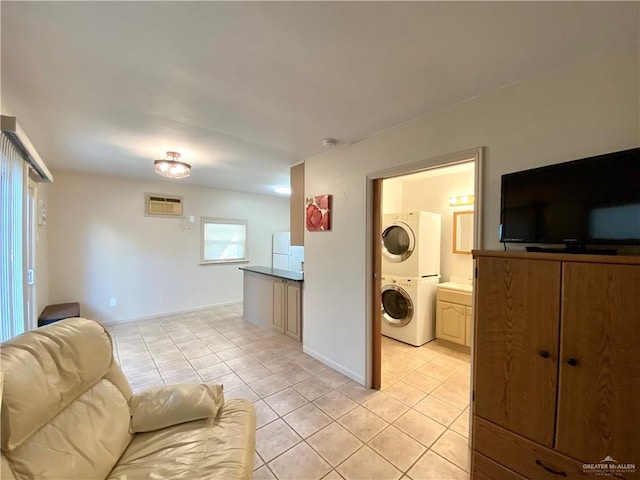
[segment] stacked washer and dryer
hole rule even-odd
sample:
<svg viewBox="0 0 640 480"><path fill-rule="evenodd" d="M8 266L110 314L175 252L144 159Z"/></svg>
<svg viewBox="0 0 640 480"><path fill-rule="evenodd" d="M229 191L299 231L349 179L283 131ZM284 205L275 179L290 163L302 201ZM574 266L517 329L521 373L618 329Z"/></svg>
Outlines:
<svg viewBox="0 0 640 480"><path fill-rule="evenodd" d="M382 275L381 279L382 305L382 335L419 347L435 338L435 307L437 287L440 277L441 215L433 213L417 211L414 212L383 214L382 232Z"/></svg>

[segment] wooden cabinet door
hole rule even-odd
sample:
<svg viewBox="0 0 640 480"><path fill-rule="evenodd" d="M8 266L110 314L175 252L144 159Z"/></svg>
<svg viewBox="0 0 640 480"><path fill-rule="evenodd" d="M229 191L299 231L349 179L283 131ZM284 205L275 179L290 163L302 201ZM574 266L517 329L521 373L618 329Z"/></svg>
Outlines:
<svg viewBox="0 0 640 480"><path fill-rule="evenodd" d="M466 323L465 310L465 306L442 301L437 301L436 328L436 337L442 339L464 345L465 343L465 327Z"/></svg>
<svg viewBox="0 0 640 480"><path fill-rule="evenodd" d="M640 467L640 266L607 264L563 263L563 278L562 320L556 449L585 463L598 463L608 455L621 463L634 463Z"/></svg>
<svg viewBox="0 0 640 480"><path fill-rule="evenodd" d="M535 441L548 446L553 445L556 399L560 296L560 262L518 259L478 257L478 277L476 285L475 376L475 412L479 416Z"/></svg>
<svg viewBox="0 0 640 480"><path fill-rule="evenodd" d="M273 280L273 328L279 332L284 333L285 318L284 301L285 292L283 280Z"/></svg>
<svg viewBox="0 0 640 480"><path fill-rule="evenodd" d="M299 284L292 282L285 282L286 294L285 292L286 304L286 316L285 333L289 336L297 340L301 341L301 306L300 289Z"/></svg>

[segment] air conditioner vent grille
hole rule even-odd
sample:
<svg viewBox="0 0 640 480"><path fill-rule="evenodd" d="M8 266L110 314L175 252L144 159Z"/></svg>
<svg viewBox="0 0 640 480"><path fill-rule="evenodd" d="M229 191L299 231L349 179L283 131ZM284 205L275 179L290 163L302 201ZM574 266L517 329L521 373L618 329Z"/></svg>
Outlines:
<svg viewBox="0 0 640 480"><path fill-rule="evenodd" d="M179 196L166 195L162 194L155 194L145 193L145 214L148 216L175 217L183 217L183 197Z"/></svg>

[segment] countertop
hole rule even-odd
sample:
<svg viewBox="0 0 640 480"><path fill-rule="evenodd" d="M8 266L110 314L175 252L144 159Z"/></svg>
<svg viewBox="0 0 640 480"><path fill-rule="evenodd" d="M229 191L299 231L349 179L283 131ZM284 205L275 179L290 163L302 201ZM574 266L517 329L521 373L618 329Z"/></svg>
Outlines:
<svg viewBox="0 0 640 480"><path fill-rule="evenodd" d="M304 281L303 280L304 276L303 272L285 270L279 269L275 269L270 267L256 266L248 266L244 267L240 267L240 269L249 272L256 273L283 279L300 282Z"/></svg>

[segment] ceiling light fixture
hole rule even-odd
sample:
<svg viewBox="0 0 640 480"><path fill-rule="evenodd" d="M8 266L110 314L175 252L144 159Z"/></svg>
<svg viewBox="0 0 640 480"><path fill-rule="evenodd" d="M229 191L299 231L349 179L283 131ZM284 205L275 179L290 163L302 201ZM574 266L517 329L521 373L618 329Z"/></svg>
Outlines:
<svg viewBox="0 0 640 480"><path fill-rule="evenodd" d="M449 202L449 206L453 206L474 205L474 195L463 195L461 196L454 196L450 197Z"/></svg>
<svg viewBox="0 0 640 480"><path fill-rule="evenodd" d="M276 193L281 194L290 195L291 193L291 189L290 187L280 186L279 187L275 187L274 190Z"/></svg>
<svg viewBox="0 0 640 480"><path fill-rule="evenodd" d="M176 179L188 177L191 171L191 165L178 160L181 156L180 153L170 151L166 151L167 159L155 160L154 164L155 173L170 178L174 178Z"/></svg>

